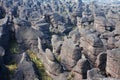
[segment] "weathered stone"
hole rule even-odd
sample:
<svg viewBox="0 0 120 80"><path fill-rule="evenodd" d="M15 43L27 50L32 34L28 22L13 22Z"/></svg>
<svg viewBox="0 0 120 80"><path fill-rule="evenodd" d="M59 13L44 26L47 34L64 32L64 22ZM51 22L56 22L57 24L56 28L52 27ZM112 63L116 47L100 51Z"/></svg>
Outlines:
<svg viewBox="0 0 120 80"><path fill-rule="evenodd" d="M81 43L80 46L84 48L83 49L85 52L85 54L92 62L94 64L96 59L100 52L103 52L105 49L103 44L101 40L98 35L94 32L92 33L90 32L86 34L83 34L83 37L81 37L80 42ZM87 45L89 46L86 46Z"/></svg>
<svg viewBox="0 0 120 80"><path fill-rule="evenodd" d="M60 59L61 57L61 62L65 67L65 68L69 70L76 65L77 61L81 58L81 51L78 45L77 47L71 39L65 39L62 46L61 50Z"/></svg>
<svg viewBox="0 0 120 80"><path fill-rule="evenodd" d="M100 53L97 57L96 62L96 67L100 69L101 71L105 71L106 66L107 54L103 52L104 53Z"/></svg>
<svg viewBox="0 0 120 80"><path fill-rule="evenodd" d="M48 49L46 49L45 54L46 52L46 56L49 60L54 61L55 59L55 57L52 52Z"/></svg>
<svg viewBox="0 0 120 80"><path fill-rule="evenodd" d="M38 50L37 45L38 47L38 42L37 44L38 40L37 42L39 36L40 38L43 37L43 33L40 31L34 30L36 29L31 28L31 26L29 22L26 23L26 21L21 21L21 20L18 22L19 21L15 22L15 36L18 43L19 44L21 44L21 48L24 50L28 48L29 48L34 51L37 52ZM24 36L23 34L24 32Z"/></svg>
<svg viewBox="0 0 120 80"><path fill-rule="evenodd" d="M96 68L92 68L94 69L88 70L87 75L87 79L90 80L99 80L101 78L105 78L105 77L101 75L100 71Z"/></svg>
<svg viewBox="0 0 120 80"><path fill-rule="evenodd" d="M76 29L72 31L69 33L69 37L73 38L72 39L75 43L79 42L80 36L80 34L78 28L76 28Z"/></svg>
<svg viewBox="0 0 120 80"><path fill-rule="evenodd" d="M97 16L96 18L95 16L94 26L97 31L101 32L105 32L105 27L107 22L105 21L107 21L105 17L101 16Z"/></svg>
<svg viewBox="0 0 120 80"><path fill-rule="evenodd" d="M75 73L79 74L80 76L81 74L81 78L79 79L86 79L87 75L87 71L91 69L91 65L87 59L80 59L77 63L75 67L74 67L72 71ZM76 77L77 77L77 75L75 75ZM77 78L76 78L76 79L77 79Z"/></svg>
<svg viewBox="0 0 120 80"><path fill-rule="evenodd" d="M45 61L44 65L45 65L46 70L52 77L57 76L63 71L62 67L56 60L52 52L48 49L46 49L45 57L44 61Z"/></svg>
<svg viewBox="0 0 120 80"><path fill-rule="evenodd" d="M13 80L34 80L39 78L37 76L35 70L33 66L33 64L29 59L26 53L23 53L23 55L17 69L14 76Z"/></svg>
<svg viewBox="0 0 120 80"><path fill-rule="evenodd" d="M52 37L51 41L53 49L53 53L57 54L58 55L59 55L61 50L62 42L60 37L56 35L52 35Z"/></svg>
<svg viewBox="0 0 120 80"><path fill-rule="evenodd" d="M106 72L111 75L111 76L116 78L120 78L120 72L119 74L120 70L120 65L119 67L120 63L120 60L119 62L120 57L119 52L120 54L120 50L118 47L117 49L109 50L107 52L107 61L106 68Z"/></svg>

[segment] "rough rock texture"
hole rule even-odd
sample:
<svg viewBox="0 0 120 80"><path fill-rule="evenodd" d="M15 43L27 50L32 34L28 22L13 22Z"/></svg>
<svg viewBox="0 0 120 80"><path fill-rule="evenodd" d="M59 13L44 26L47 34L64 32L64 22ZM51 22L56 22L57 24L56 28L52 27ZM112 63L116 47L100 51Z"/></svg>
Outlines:
<svg viewBox="0 0 120 80"><path fill-rule="evenodd" d="M95 18L94 25L95 29L99 31L100 32L105 32L106 21L107 21L105 17L103 16L98 16L96 17Z"/></svg>
<svg viewBox="0 0 120 80"><path fill-rule="evenodd" d="M91 69L91 65L87 59L80 59L77 63L75 67L73 69L73 74L75 74L74 79L75 80L77 80L80 79L78 80L82 79L86 79L87 75L86 77L87 73L87 71Z"/></svg>
<svg viewBox="0 0 120 80"><path fill-rule="evenodd" d="M120 72L119 56L120 50L119 51L120 45L120 6L119 2L115 1L114 3L106 3L104 4L100 2L96 1L89 3L85 3L84 0L0 0L0 80L10 80L11 78L15 80L35 80L35 79L39 80L38 77L41 77L39 71L38 73L35 72L39 69L34 61L32 62L28 54L27 56L26 52L31 51L34 55L36 63L42 62L39 64L43 63L45 69L44 70L47 75L45 76L49 76L54 80L80 80L85 79L92 80L96 80L99 78L100 80L104 79L109 80L116 80L117 77L119 80ZM13 63L18 65L15 71ZM13 69L11 72L11 68ZM42 72L41 68L40 72Z"/></svg>
<svg viewBox="0 0 120 80"><path fill-rule="evenodd" d="M120 72L119 74L120 70L119 72L120 66L119 67L120 63L119 60L120 56L119 58L120 54L119 56L120 51L119 47L118 49L115 49L107 51L107 62L106 69L107 73L113 77L118 78L119 80L120 76Z"/></svg>
<svg viewBox="0 0 120 80"><path fill-rule="evenodd" d="M88 80L96 80L102 78L104 78L104 76L102 76L100 72L98 72L100 71L95 68L94 68L92 69L87 72L87 76Z"/></svg>
<svg viewBox="0 0 120 80"><path fill-rule="evenodd" d="M3 56L5 55L5 51L1 46L0 48L0 79L8 79L6 75L7 73L8 75L8 71L4 64Z"/></svg>
<svg viewBox="0 0 120 80"><path fill-rule="evenodd" d="M107 54L103 52L104 53L100 53L97 57L96 62L96 67L98 67L101 71L105 71L106 66Z"/></svg>
<svg viewBox="0 0 120 80"><path fill-rule="evenodd" d="M53 49L53 53L56 53L54 54L59 55L61 50L62 42L61 38L60 37L56 35L52 35L52 39L51 40Z"/></svg>
<svg viewBox="0 0 120 80"><path fill-rule="evenodd" d="M101 54L99 53L104 51L104 46L101 40L98 35L94 32L89 32L85 34L84 33L83 38L82 36L80 41L81 43L81 48L82 46L85 51L85 54L92 62L94 64L98 55ZM89 46L86 46L87 45Z"/></svg>
<svg viewBox="0 0 120 80"><path fill-rule="evenodd" d="M22 56L21 61L20 61L17 69L14 76L15 76L13 80L38 80L38 76L37 78L33 64L28 57L26 53L23 53Z"/></svg>
<svg viewBox="0 0 120 80"><path fill-rule="evenodd" d="M67 70L71 70L71 68L72 68L76 65L77 61L81 58L81 51L79 46L75 45L71 39L69 39L65 38L62 46L60 56L61 62Z"/></svg>

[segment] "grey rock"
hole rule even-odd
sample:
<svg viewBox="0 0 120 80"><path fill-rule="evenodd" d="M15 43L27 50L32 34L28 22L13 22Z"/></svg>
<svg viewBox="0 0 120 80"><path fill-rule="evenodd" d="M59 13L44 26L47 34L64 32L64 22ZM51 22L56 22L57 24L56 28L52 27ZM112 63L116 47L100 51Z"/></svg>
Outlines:
<svg viewBox="0 0 120 80"><path fill-rule="evenodd" d="M98 35L99 34L95 34L97 33L95 32L92 33L88 30L85 34L84 33L80 39L80 44L81 42L80 46L84 48L83 49L85 52L85 54L92 62L94 64L96 59L99 54L105 50L104 46L101 40ZM86 47L86 45L87 45L87 46Z"/></svg>
<svg viewBox="0 0 120 80"><path fill-rule="evenodd" d="M80 59L77 63L75 67L74 67L72 71L75 73L76 73L80 75L81 75L81 79L85 79L87 76L87 71L91 69L91 65L87 59ZM76 77L77 77L77 75L75 75ZM80 78L79 77L79 79L80 79ZM77 78L76 78L76 79L77 79Z"/></svg>
<svg viewBox="0 0 120 80"><path fill-rule="evenodd" d="M28 58L26 53L23 53L23 55L17 69L14 76L13 80L34 80L39 78L37 76L35 70L33 66L33 63L28 59L30 58Z"/></svg>
<svg viewBox="0 0 120 80"><path fill-rule="evenodd" d="M62 43L62 39L57 35L52 35L52 37L51 41L53 49L53 53L56 53L54 54L59 55L61 50Z"/></svg>
<svg viewBox="0 0 120 80"><path fill-rule="evenodd" d="M107 19L105 17L101 16L97 16L96 18L95 16L94 26L96 30L102 33L103 32L105 32L105 28L107 21Z"/></svg>
<svg viewBox="0 0 120 80"><path fill-rule="evenodd" d="M76 65L77 61L81 58L81 52L80 48L75 45L71 39L65 39L62 46L60 55L61 61L61 62L66 68L67 69L69 70Z"/></svg>
<svg viewBox="0 0 120 80"><path fill-rule="evenodd" d="M55 57L53 53L48 49L46 49L45 57L44 61L47 63L44 63L46 70L51 76L51 77L58 76L61 72L62 74L63 69L60 63L58 63L55 59Z"/></svg>
<svg viewBox="0 0 120 80"><path fill-rule="evenodd" d="M35 51L39 51L37 49L38 42L37 44L38 40L37 42L38 38L38 37L42 37L43 36L43 32L42 31L38 31L30 27L32 26L29 25L29 21L27 25L27 23L24 22L26 21L21 21L20 19L20 21L17 25L17 22L15 22L15 36L17 40L18 44L21 44L21 48L24 50L27 48L29 48ZM23 34L24 32L24 36Z"/></svg>
<svg viewBox="0 0 120 80"><path fill-rule="evenodd" d="M94 69L88 70L87 75L87 79L90 80L97 80L101 78L105 78L105 77L101 75L100 71L96 68L92 68Z"/></svg>
<svg viewBox="0 0 120 80"><path fill-rule="evenodd" d="M119 56L120 49L118 47L117 49L109 50L107 52L107 61L106 68L106 72L111 75L111 76L119 79L120 77L120 76L119 73L120 75L119 71L119 67L120 63L119 60L120 54Z"/></svg>

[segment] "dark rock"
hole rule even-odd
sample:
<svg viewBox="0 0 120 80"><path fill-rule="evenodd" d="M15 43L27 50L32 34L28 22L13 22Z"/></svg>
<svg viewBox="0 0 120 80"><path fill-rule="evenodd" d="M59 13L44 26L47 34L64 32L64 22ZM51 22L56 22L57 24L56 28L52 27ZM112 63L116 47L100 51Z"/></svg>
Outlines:
<svg viewBox="0 0 120 80"><path fill-rule="evenodd" d="M1 47L0 48L0 55L2 58L5 54L5 50Z"/></svg>
<svg viewBox="0 0 120 80"><path fill-rule="evenodd" d="M5 18L6 14L6 13L5 9L1 6L0 7L0 19L1 19Z"/></svg>
<svg viewBox="0 0 120 80"><path fill-rule="evenodd" d="M96 63L96 67L100 69L100 71L105 71L106 66L107 54L105 53L100 53L97 57Z"/></svg>
<svg viewBox="0 0 120 80"><path fill-rule="evenodd" d="M23 53L22 56L21 60L15 73L13 80L38 80L38 77L37 77L33 63L30 61L26 53Z"/></svg>

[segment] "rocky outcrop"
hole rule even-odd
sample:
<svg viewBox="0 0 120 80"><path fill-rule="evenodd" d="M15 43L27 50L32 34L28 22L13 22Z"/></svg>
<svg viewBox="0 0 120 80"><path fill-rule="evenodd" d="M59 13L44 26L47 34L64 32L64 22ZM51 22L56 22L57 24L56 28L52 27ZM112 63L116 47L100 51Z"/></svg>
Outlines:
<svg viewBox="0 0 120 80"><path fill-rule="evenodd" d="M88 70L87 75L87 79L90 80L95 80L100 79L101 80L101 78L105 78L105 77L101 75L100 71L95 68L94 68L90 70Z"/></svg>
<svg viewBox="0 0 120 80"><path fill-rule="evenodd" d="M101 53L97 56L96 63L96 67L100 69L100 71L105 71L107 58L107 54L103 52Z"/></svg>
<svg viewBox="0 0 120 80"><path fill-rule="evenodd" d="M53 49L53 53L55 53L55 55L59 55L61 51L62 41L62 40L59 36L55 35L52 35L52 39L51 40Z"/></svg>
<svg viewBox="0 0 120 80"><path fill-rule="evenodd" d="M111 76L119 79L120 78L119 67L120 64L119 60L120 56L119 58L120 49L118 48L119 49L108 50L107 53L107 61L106 68L107 74L109 74Z"/></svg>
<svg viewBox="0 0 120 80"><path fill-rule="evenodd" d="M105 32L106 22L107 24L107 19L103 16L97 16L96 18L95 16L94 25L95 29L102 33L103 32Z"/></svg>
<svg viewBox="0 0 120 80"><path fill-rule="evenodd" d="M81 44L81 48L82 46L85 52L85 54L90 60L93 64L95 63L97 56L101 53L99 52L103 52L105 50L104 47L104 46L101 40L97 34L95 33L97 32L92 32L88 31L88 33L84 34L83 33L83 38L82 36L80 40ZM89 46L86 46L87 45Z"/></svg>
<svg viewBox="0 0 120 80"><path fill-rule="evenodd" d="M38 41L38 37L42 38L43 42L44 40L43 44L46 42L45 39L48 39L49 41L49 36L48 35L49 29L48 31L49 27L48 25L40 25L38 30L32 28L31 26L32 26L30 22L23 20L14 20L15 26L14 24L15 29L15 33L16 35L15 36L18 43L19 44L20 44L22 49L25 50L29 48L34 51L37 52L38 52L37 43L38 45L37 41L38 43L37 39ZM44 49L46 47L45 45ZM24 36L23 34L24 32Z"/></svg>
<svg viewBox="0 0 120 80"><path fill-rule="evenodd" d="M23 53L20 61L18 65L18 67L16 71L13 79L11 80L38 80L38 78L36 74L35 69L33 64L28 57L26 53Z"/></svg>
<svg viewBox="0 0 120 80"><path fill-rule="evenodd" d="M74 80L86 79L87 77L87 71L91 69L91 65L87 59L80 59L77 63L75 67L74 67L72 71L74 72L72 73L76 76L74 76Z"/></svg>
<svg viewBox="0 0 120 80"><path fill-rule="evenodd" d="M79 46L75 45L71 39L69 39L65 38L61 49L60 58L61 62L67 70L71 70L71 68L72 68L76 65L77 61L81 58L81 51Z"/></svg>
<svg viewBox="0 0 120 80"><path fill-rule="evenodd" d="M63 70L61 65L55 60L55 57L52 52L48 49L46 49L46 53L45 56L46 54L45 61L47 63L43 63L45 64L45 68L46 68L48 73L52 76L57 76L61 73L62 73Z"/></svg>
<svg viewBox="0 0 120 80"><path fill-rule="evenodd" d="M0 80L10 80L6 79L10 74L10 78L14 80L33 80L41 78L40 73L36 71L38 71L37 65L27 54L22 52L26 52L30 51L35 54L35 61L39 63L41 61L45 67L44 72L54 80L80 80L84 79L93 80L99 79L102 80L106 79L108 80L114 78L120 78L119 67L119 59L120 37L120 31L119 33L120 27L120 8L119 4L113 3L115 4L103 4L95 2L89 3L83 3L82 0L1 0L0 3L0 60ZM17 69L14 75L10 73L7 74L6 64L9 69L8 65L13 66L13 63L18 64ZM14 47L14 43L18 45ZM7 75L7 77L3 75Z"/></svg>

